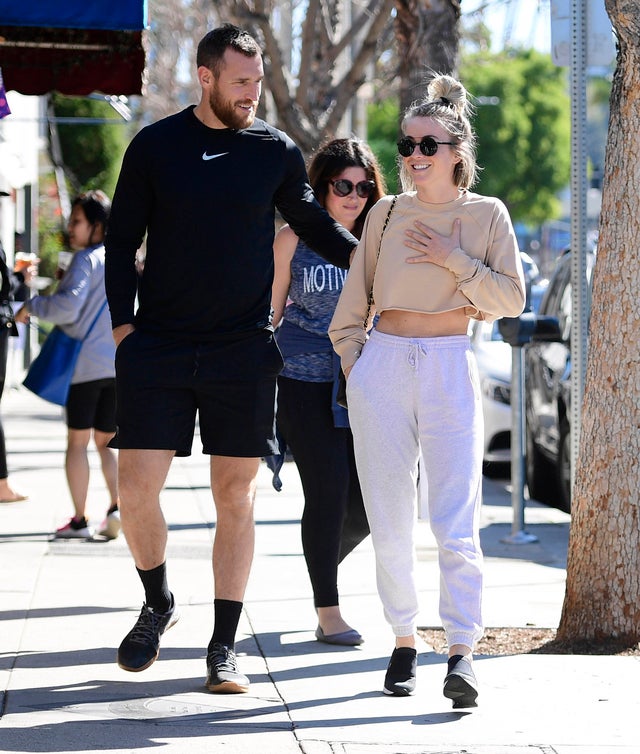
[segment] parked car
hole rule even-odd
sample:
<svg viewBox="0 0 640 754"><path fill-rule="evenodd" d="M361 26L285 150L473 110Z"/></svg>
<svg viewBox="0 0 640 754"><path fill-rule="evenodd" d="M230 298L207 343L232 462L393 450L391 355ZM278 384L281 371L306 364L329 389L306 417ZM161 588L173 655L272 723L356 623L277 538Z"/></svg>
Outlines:
<svg viewBox="0 0 640 754"><path fill-rule="evenodd" d="M478 365L484 421L484 449L483 454L484 470L489 476L494 472L501 473L503 469L498 464L506 467L510 460L511 409L510 404L511 378L511 348L501 337L497 322L473 321L471 331L471 346L474 351Z"/></svg>
<svg viewBox="0 0 640 754"><path fill-rule="evenodd" d="M530 497L569 513L571 504L571 359L570 342L572 313L571 253L566 251L559 259L539 308L539 314L558 318L558 329L553 334L545 333L544 341L534 339L525 349L526 475ZM586 263L587 277L590 282L595 254L588 253Z"/></svg>
<svg viewBox="0 0 640 754"><path fill-rule="evenodd" d="M478 364L484 420L484 436L483 469L486 476L508 476L511 457L511 407L510 403L511 389L512 349L503 339L499 330L498 322L473 321L470 332L471 344ZM529 289L528 309L536 312L548 282L540 279L537 266L530 256L522 252L522 258Z"/></svg>

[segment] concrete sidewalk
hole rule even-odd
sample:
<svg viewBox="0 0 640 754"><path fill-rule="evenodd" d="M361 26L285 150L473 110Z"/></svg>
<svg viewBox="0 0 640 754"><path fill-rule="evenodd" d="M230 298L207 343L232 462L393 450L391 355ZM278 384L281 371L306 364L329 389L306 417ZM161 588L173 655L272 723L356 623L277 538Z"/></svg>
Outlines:
<svg viewBox="0 0 640 754"><path fill-rule="evenodd" d="M111 542L50 541L50 533L72 514L63 471L65 427L59 410L22 390L9 390L1 402L13 483L31 494L28 502L0 506L0 752L125 752L156 748L176 754L221 751L231 754L525 754L639 754L640 701L635 691L640 668L637 657L526 655L475 658L480 694L477 710L454 712L441 692L446 659L423 644L419 656L418 687L414 697L392 698L380 692L393 641L377 599L371 542L364 542L341 566L340 585L344 616L366 637L360 648L331 647L314 641L315 617L300 541L301 488L294 464L285 464L282 493L274 492L266 466L262 466L256 509L256 554L237 643L240 666L253 682L247 695L215 696L204 690L204 651L210 637L213 615L210 558L215 516L208 486L208 461L196 440L192 458L175 460L162 500L169 527L168 575L181 612L181 619L163 638L160 660L141 674L125 673L115 665L115 649L136 620L143 594L123 537ZM564 593L569 516L533 503L526 508L527 530L540 538L535 544L511 545L501 542L511 531L510 495L503 482L485 480L482 536L486 559L485 625L557 627ZM427 524L419 524L419 574L422 626L438 626L436 552ZM98 524L108 503L94 454L89 515Z"/></svg>

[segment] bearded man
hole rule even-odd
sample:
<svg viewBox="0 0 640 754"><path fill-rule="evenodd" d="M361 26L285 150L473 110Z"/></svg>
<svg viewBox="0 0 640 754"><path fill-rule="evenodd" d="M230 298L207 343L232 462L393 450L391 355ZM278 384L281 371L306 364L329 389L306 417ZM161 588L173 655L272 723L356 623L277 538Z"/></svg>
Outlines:
<svg viewBox="0 0 640 754"><path fill-rule="evenodd" d="M168 585L165 560L167 531L159 500L173 457L190 455L197 415L203 452L210 455L211 488L216 512L216 528L213 549L214 597L214 629L207 651L207 689L214 693L240 693L248 691L249 679L238 671L234 645L254 550L254 499L260 459L278 451L274 428L276 378L283 365L270 322L275 208L301 239L330 262L346 268L356 240L330 217L314 198L299 149L286 134L255 117L264 76L261 48L247 32L228 24L210 31L197 46L197 74L201 90L200 103L142 129L127 148L115 193L106 243L106 288L116 345L117 431L111 445L119 450L119 495L122 527L144 589L145 600L139 618L119 647L116 661L125 671L142 671L158 657L161 635L178 620L177 603ZM146 236L146 256L142 275L136 269L136 253Z"/></svg>

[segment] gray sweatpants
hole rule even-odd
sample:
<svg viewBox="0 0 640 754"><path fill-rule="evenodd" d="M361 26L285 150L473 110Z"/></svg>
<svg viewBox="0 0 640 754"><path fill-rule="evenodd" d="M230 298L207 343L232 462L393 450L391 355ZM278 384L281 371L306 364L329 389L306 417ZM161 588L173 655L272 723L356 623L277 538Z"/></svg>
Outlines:
<svg viewBox="0 0 640 754"><path fill-rule="evenodd" d="M481 636L482 556L479 539L479 515L481 506L483 422L477 365L467 336L427 338L404 338L373 331L347 381L350 424L353 432L357 467L375 552L377 584L386 619L397 637L415 633L418 607L415 573L414 529L417 515L418 461L422 453L422 484L427 484L429 524L437 541L440 572L440 614L449 645L462 644L472 647Z"/></svg>

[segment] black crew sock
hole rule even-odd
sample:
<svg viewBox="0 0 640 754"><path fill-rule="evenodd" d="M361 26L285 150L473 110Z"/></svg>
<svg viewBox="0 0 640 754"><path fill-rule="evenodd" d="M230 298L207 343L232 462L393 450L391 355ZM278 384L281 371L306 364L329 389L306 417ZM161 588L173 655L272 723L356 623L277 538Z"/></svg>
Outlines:
<svg viewBox="0 0 640 754"><path fill-rule="evenodd" d="M210 652L213 644L218 643L223 644L234 650L235 644L235 637L241 613L243 606L242 602L220 599L214 599L214 631L208 649Z"/></svg>
<svg viewBox="0 0 640 754"><path fill-rule="evenodd" d="M166 562L150 570L143 570L136 568L142 582L145 592L145 604L156 612L161 613L165 613L170 609L172 601L172 596L168 586L166 572Z"/></svg>

